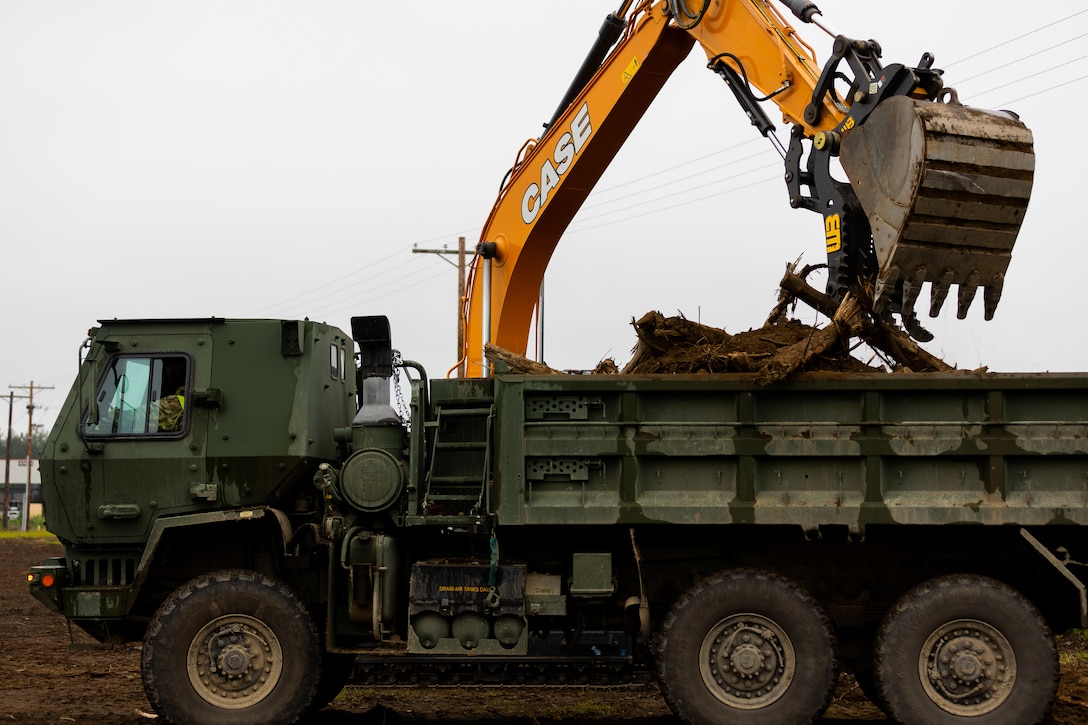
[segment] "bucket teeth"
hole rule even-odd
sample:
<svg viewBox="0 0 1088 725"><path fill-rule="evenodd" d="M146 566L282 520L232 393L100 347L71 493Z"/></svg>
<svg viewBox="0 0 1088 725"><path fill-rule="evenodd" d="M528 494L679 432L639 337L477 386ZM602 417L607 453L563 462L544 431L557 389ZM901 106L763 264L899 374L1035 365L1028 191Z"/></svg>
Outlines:
<svg viewBox="0 0 1088 725"><path fill-rule="evenodd" d="M904 317L913 315L914 306L919 295L923 284L926 280L927 268L923 265L919 265L915 269L912 275L905 279L904 278L902 295L901 310Z"/></svg>
<svg viewBox="0 0 1088 725"><path fill-rule="evenodd" d="M980 274L977 270L971 272L965 281L960 283L959 287L958 298L957 319L965 319L969 308L976 294L981 278Z"/></svg>
<svg viewBox="0 0 1088 725"><path fill-rule="evenodd" d="M1002 294L1004 281L1004 274L998 274L992 279L990 283L984 287L984 304L985 320L990 321L994 315Z"/></svg>
<svg viewBox="0 0 1088 725"><path fill-rule="evenodd" d="M934 338L933 334L920 325L917 317L912 310L904 310L901 317L905 329L911 338L923 343L932 341Z"/></svg>
<svg viewBox="0 0 1088 725"><path fill-rule="evenodd" d="M880 313L891 299L896 289L900 274L900 268L896 265L892 265L881 272L878 276L874 292L874 310Z"/></svg>
<svg viewBox="0 0 1088 725"><path fill-rule="evenodd" d="M929 316L934 319L939 315L955 277L955 271L951 268L946 268L942 272L939 278L932 282L931 289L931 298Z"/></svg>

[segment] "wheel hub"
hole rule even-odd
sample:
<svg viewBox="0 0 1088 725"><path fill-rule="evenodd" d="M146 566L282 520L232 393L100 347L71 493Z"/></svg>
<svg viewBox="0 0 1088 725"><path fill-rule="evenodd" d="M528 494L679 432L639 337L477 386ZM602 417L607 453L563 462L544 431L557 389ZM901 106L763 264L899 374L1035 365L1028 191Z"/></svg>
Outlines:
<svg viewBox="0 0 1088 725"><path fill-rule="evenodd" d="M217 657L218 669L223 676L232 679L236 679L245 675L250 669L249 665L251 660L259 655L255 653L250 653L244 645L232 644L223 649Z"/></svg>
<svg viewBox="0 0 1088 725"><path fill-rule="evenodd" d="M758 649L758 645L744 644L734 649L730 658L730 664L733 670L739 673L742 677L751 678L761 673L765 659L764 654Z"/></svg>
<svg viewBox="0 0 1088 725"><path fill-rule="evenodd" d="M281 675L283 659L282 649L274 633L266 624L255 618L243 615L228 615L209 622L193 639L188 652L188 675L193 688L202 698L218 707L233 709L249 707L263 699L273 690Z"/></svg>
<svg viewBox="0 0 1088 725"><path fill-rule="evenodd" d="M739 709L759 709L767 706L781 697L792 682L795 664L795 656L792 644L782 629L770 619L754 614L738 614L722 620L709 631L700 650L700 669L704 683L713 695L726 704Z"/></svg>
<svg viewBox="0 0 1088 725"><path fill-rule="evenodd" d="M956 715L975 716L987 713L999 707L1011 693L1016 674L1016 665L1012 646L1000 631L985 623L973 620L956 620L940 627L926 640L919 657L919 675L928 696L941 708Z"/></svg>

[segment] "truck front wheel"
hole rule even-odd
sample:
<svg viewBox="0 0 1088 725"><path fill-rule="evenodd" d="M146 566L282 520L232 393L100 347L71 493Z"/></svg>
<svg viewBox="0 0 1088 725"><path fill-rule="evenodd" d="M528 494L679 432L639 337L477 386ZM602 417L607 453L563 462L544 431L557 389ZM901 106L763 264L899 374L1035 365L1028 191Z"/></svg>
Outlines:
<svg viewBox="0 0 1088 725"><path fill-rule="evenodd" d="M152 706L167 722L241 725L247 723L266 725L298 722L314 697L320 674L320 651L316 631L304 604L282 584L255 572L244 570L224 570L196 577L173 593L156 612L145 636L141 660L144 689Z"/></svg>
<svg viewBox="0 0 1088 725"><path fill-rule="evenodd" d="M1019 593L999 581L975 575L953 575L926 581L902 597L890 610L880 628L874 650L875 677L886 711L901 723L960 723L969 721L981 725L1005 723L1039 723L1046 715L1056 690L1059 666L1054 640L1039 611Z"/></svg>
<svg viewBox="0 0 1088 725"><path fill-rule="evenodd" d="M838 670L835 638L825 613L808 593L789 580L768 572L739 570L718 574L693 587L672 609L663 627L658 651L658 669L663 696L677 717L698 725L726 722L753 725L768 723L812 723L826 710L837 682Z"/></svg>

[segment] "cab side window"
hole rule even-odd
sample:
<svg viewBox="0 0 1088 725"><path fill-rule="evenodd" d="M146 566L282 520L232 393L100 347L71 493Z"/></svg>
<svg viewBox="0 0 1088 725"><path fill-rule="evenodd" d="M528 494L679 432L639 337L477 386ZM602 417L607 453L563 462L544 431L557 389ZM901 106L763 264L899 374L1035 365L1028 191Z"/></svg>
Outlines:
<svg viewBox="0 0 1088 725"><path fill-rule="evenodd" d="M150 436L176 437L185 431L188 421L187 399L190 364L187 355L161 355L149 356L133 355L116 357L110 362L95 391L94 404L88 407L83 422L83 435L93 437L117 437Z"/></svg>

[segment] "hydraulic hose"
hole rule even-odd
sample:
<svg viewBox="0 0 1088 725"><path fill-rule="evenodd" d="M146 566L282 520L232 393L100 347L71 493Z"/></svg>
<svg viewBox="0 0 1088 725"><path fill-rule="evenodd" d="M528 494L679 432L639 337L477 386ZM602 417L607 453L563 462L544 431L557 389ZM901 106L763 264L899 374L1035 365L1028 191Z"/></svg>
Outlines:
<svg viewBox="0 0 1088 725"><path fill-rule="evenodd" d="M684 30L688 30L693 28L700 23L708 9L710 4L710 0L704 0L700 9L696 12L690 12L685 5L685 0L669 0L670 10L679 27Z"/></svg>
<svg viewBox="0 0 1088 725"><path fill-rule="evenodd" d="M620 38L627 23L623 16L610 13L604 20L599 31L598 36L569 87L545 128L550 128L579 94L601 65L612 47Z"/></svg>

